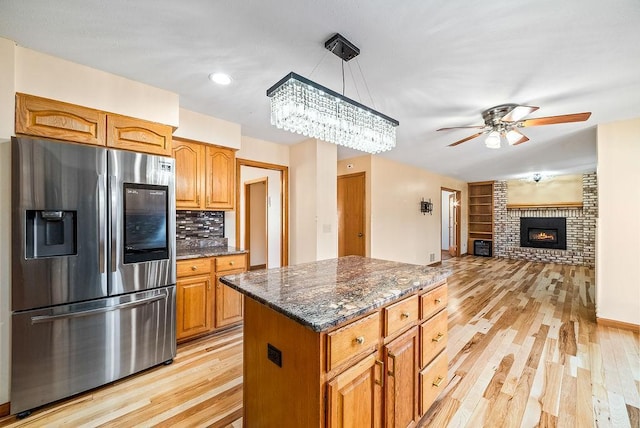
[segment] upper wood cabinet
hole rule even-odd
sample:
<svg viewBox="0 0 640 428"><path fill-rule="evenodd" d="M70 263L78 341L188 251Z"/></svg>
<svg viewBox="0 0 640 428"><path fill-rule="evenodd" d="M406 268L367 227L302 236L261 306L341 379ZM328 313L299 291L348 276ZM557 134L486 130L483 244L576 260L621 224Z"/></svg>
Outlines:
<svg viewBox="0 0 640 428"><path fill-rule="evenodd" d="M119 149L169 156L171 152L171 140L172 130L171 126L151 122L110 113L72 104L25 94L16 93L16 117L15 130L16 134L22 134L45 137L86 144L111 147Z"/></svg>
<svg viewBox="0 0 640 428"><path fill-rule="evenodd" d="M176 205L178 209L198 209L202 208L201 199L201 185L204 174L203 170L204 166L203 157L204 147L200 144L183 141L174 140L173 143L172 155L175 159L176 181L176 187L175 191L176 199Z"/></svg>
<svg viewBox="0 0 640 428"><path fill-rule="evenodd" d="M141 120L113 114L107 114L107 146L115 148L168 156L171 154L172 128L166 125Z"/></svg>
<svg viewBox="0 0 640 428"><path fill-rule="evenodd" d="M88 108L53 100L17 93L16 98L15 133L47 137L80 143L106 146L106 113Z"/></svg>
<svg viewBox="0 0 640 428"><path fill-rule="evenodd" d="M235 150L196 142L177 138L173 140L173 156L176 161L176 209L227 210L234 210L235 192Z"/></svg>

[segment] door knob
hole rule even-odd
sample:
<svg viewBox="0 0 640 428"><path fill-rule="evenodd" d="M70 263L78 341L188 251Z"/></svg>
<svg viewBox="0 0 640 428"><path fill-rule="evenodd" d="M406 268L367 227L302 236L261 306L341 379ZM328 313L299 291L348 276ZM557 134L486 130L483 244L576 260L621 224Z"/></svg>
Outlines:
<svg viewBox="0 0 640 428"><path fill-rule="evenodd" d="M358 233L358 237L362 237L363 235L363 233Z"/></svg>

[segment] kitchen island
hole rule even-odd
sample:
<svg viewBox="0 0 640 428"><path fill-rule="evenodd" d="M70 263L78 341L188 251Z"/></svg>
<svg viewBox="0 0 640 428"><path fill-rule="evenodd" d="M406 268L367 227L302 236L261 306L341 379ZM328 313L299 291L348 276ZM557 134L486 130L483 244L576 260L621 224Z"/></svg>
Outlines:
<svg viewBox="0 0 640 428"><path fill-rule="evenodd" d="M447 295L446 279L450 270L353 256L288 267L250 272L222 277L221 282L245 295L244 342L244 427L270 427L409 426L419 422L446 383Z"/></svg>

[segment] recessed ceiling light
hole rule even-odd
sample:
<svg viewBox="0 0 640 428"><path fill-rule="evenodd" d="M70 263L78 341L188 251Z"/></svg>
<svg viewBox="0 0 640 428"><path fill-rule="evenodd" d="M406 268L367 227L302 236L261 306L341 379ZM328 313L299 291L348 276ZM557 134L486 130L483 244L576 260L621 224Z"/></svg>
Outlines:
<svg viewBox="0 0 640 428"><path fill-rule="evenodd" d="M230 76L224 73L212 73L209 75L209 79L214 82L221 85L226 85L230 84L231 80Z"/></svg>

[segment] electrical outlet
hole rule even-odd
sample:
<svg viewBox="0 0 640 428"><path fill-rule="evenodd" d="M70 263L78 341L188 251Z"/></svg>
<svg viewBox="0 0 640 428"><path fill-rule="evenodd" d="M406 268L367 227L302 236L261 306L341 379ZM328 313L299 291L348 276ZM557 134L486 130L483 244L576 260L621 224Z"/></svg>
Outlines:
<svg viewBox="0 0 640 428"><path fill-rule="evenodd" d="M434 262L435 260L435 253L430 253L429 258L430 258L430 262Z"/></svg>

